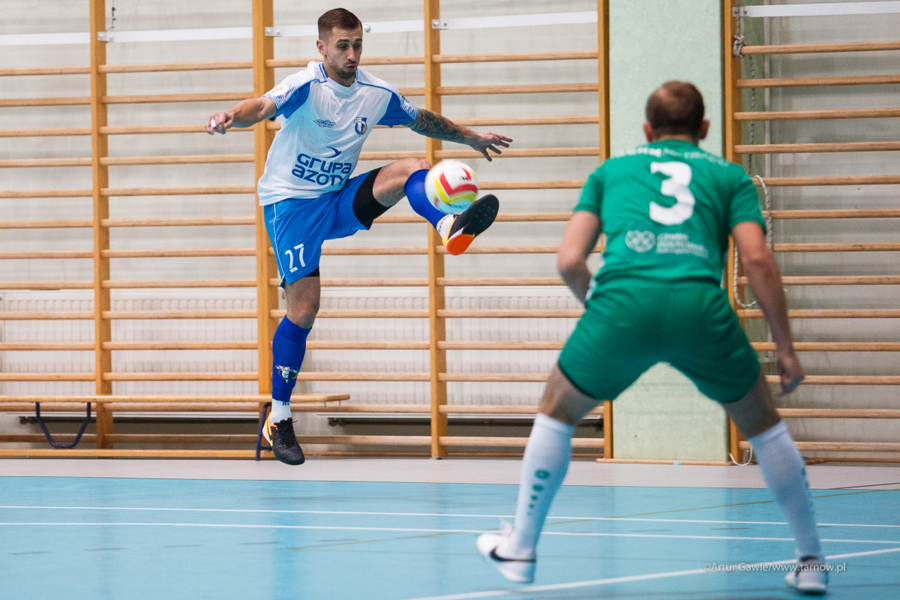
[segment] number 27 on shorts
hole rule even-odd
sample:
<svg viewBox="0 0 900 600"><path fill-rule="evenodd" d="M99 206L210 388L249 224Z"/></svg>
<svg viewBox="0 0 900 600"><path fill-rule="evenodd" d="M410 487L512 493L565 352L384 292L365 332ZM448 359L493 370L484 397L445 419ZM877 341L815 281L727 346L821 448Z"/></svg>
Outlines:
<svg viewBox="0 0 900 600"><path fill-rule="evenodd" d="M288 271L292 273L299 269L294 264L294 251L297 251L297 257L300 267L307 267L303 256L304 250L304 244L299 244L293 247L293 252L291 249L285 250L284 254L288 255L289 261Z"/></svg>

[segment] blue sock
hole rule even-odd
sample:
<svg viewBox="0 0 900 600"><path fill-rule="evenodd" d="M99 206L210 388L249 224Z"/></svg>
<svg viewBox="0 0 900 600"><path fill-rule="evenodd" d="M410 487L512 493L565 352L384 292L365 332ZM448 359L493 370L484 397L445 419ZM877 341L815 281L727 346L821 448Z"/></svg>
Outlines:
<svg viewBox="0 0 900 600"><path fill-rule="evenodd" d="M272 344L273 360L272 385L272 415L271 420L276 423L286 418L290 418L290 411L289 404L292 391L296 383L296 378L304 358L306 346L306 340L311 330L299 327L285 317L280 323L275 333Z"/></svg>
<svg viewBox="0 0 900 600"><path fill-rule="evenodd" d="M415 212L427 220L432 226L436 228L439 221L447 215L434 207L428 199L425 190L424 183L428 170L422 169L411 174L404 185L404 190L410 205Z"/></svg>

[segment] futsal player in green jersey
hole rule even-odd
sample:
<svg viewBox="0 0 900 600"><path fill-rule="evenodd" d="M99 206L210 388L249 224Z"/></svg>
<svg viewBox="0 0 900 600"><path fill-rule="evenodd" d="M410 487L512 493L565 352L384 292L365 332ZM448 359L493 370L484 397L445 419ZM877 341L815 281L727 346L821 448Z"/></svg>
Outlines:
<svg viewBox="0 0 900 600"><path fill-rule="evenodd" d="M508 580L523 582L533 581L536 543L553 498L561 486L570 462L573 427L602 400L613 400L658 361L669 363L689 377L705 395L720 403L751 444L766 483L790 523L797 545L798 567L784 579L788 585L804 593L825 594L827 578L802 458L784 423L780 419L758 361L720 285L730 232L738 249L748 282L765 316L775 342L782 394L794 392L805 376L794 350L780 274L766 242L756 188L741 167L697 148L708 131L702 96L693 84L672 81L658 88L648 99L644 129L648 144L604 162L588 179L563 238L557 262L562 278L586 309L551 372L524 455L515 526L479 536L477 548ZM602 233L607 235L602 267L592 277L586 261Z"/></svg>

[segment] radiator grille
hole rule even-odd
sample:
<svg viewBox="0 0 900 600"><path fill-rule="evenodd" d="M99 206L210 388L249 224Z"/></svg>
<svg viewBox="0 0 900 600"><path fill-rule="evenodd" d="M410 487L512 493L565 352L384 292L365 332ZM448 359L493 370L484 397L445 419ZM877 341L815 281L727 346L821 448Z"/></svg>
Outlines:
<svg viewBox="0 0 900 600"><path fill-rule="evenodd" d="M112 340L133 342L174 341L256 341L255 319L175 319L171 320L113 320ZM116 372L256 372L257 362L256 350L189 350L181 351L114 351L112 369ZM255 290L114 290L111 309L118 311L183 310L255 310ZM310 350L302 370L316 372L429 373L428 350ZM564 341L574 325L574 319L489 319L467 318L447 321L447 339L451 341ZM448 288L446 302L449 309L572 309L578 304L563 287ZM369 341L393 340L428 341L428 319L318 319L310 340ZM448 372L501 373L546 373L557 356L557 351L447 351ZM323 290L322 309L427 309L428 301L426 288L356 288ZM349 393L360 403L429 403L428 382L361 382L299 382L297 391ZM93 371L93 351L8 351L0 353L0 369L6 373L81 373ZM7 342L91 342L94 338L92 321L0 321L0 340ZM447 384L451 404L530 404L538 402L542 383L454 383ZM92 311L91 291L11 291L2 293L2 311ZM113 382L114 394L254 394L258 387L256 381L183 382ZM7 394L90 394L95 390L92 382L35 382L0 382L0 392Z"/></svg>

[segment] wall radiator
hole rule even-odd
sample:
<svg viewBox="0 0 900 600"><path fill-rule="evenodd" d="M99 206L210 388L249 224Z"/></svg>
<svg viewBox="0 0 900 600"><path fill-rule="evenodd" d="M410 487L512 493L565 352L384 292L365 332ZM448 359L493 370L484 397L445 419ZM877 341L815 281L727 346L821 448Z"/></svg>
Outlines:
<svg viewBox="0 0 900 600"><path fill-rule="evenodd" d="M198 319L194 320L113 320L112 333L114 341L255 341L256 325L255 319ZM256 350L114 351L112 368L117 372L256 371ZM113 290L111 310L255 310L255 290ZM451 341L564 341L574 326L575 319L554 318L496 319L448 319L447 339ZM568 290L562 287L501 287L447 288L446 295L447 309L571 309L579 306ZM310 350L302 370L317 372L429 372L429 359L427 350ZM372 341L389 340L428 341L427 319L319 319L310 340ZM449 372L495 372L548 373L558 351L448 351L447 362ZM337 392L350 393L356 403L428 404L430 400L428 382L361 382L299 382L298 392ZM322 309L427 309L427 288L339 288L323 290ZM7 373L92 372L93 351L6 351L0 353L0 371ZM92 342L92 321L59 321L0 321L0 342ZM449 401L454 404L537 404L544 384L537 383L452 383L448 384ZM91 291L15 291L0 292L0 311L91 311L93 306ZM115 394L256 394L256 381L186 382L114 382ZM1 394L93 394L93 382L0 382Z"/></svg>

